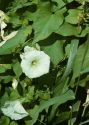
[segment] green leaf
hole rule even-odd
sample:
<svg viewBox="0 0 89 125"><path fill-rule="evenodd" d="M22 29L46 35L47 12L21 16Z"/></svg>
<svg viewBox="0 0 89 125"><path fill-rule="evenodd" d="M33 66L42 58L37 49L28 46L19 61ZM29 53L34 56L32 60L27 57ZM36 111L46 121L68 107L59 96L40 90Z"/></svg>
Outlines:
<svg viewBox="0 0 89 125"><path fill-rule="evenodd" d="M55 88L54 89L54 96L62 95L64 92L68 90L68 84L67 86L68 82L68 76L70 73L72 68L73 62L75 58L77 51L77 49L79 41L76 39L74 40L72 40L71 43L71 47L69 57L65 71L62 77L60 78L62 79L58 78L57 77L56 84L57 84ZM56 112L59 105L57 104L58 105L54 105L52 108L52 110L49 117L49 121L51 121L55 115Z"/></svg>
<svg viewBox="0 0 89 125"><path fill-rule="evenodd" d="M80 33L80 29L77 28L79 27L76 27L70 24L65 22L66 23L63 23L61 27L60 27L56 33L57 33L63 36L70 36L74 35L75 36L79 34Z"/></svg>
<svg viewBox="0 0 89 125"><path fill-rule="evenodd" d="M72 66L73 66L73 62L74 62L77 51L79 40L75 39L71 41L71 47L70 45L71 50L70 48L70 53L67 65L66 69L61 79L62 80L66 78L64 77L66 77L70 74Z"/></svg>
<svg viewBox="0 0 89 125"><path fill-rule="evenodd" d="M14 76L8 75L6 76L0 76L0 80L3 80L3 83L7 83L11 81L12 81L13 77Z"/></svg>
<svg viewBox="0 0 89 125"><path fill-rule="evenodd" d="M34 21L33 26L35 33L35 34L34 38L33 43L35 43L48 37L51 33L56 32L56 31L60 26L63 22L64 16L63 18L63 14L59 11L57 11L53 14L50 10L50 4L46 4L46 5L39 7L39 8L35 14L33 14L33 23Z"/></svg>
<svg viewBox="0 0 89 125"><path fill-rule="evenodd" d="M11 65L9 64L0 64L0 73L4 73L6 70L11 69Z"/></svg>
<svg viewBox="0 0 89 125"><path fill-rule="evenodd" d="M0 66L0 73L4 73L6 71L4 67Z"/></svg>
<svg viewBox="0 0 89 125"><path fill-rule="evenodd" d="M84 28L80 35L82 37L83 37L89 33L89 26L86 26L85 29Z"/></svg>
<svg viewBox="0 0 89 125"><path fill-rule="evenodd" d="M12 125L17 125L19 124L14 121L13 121L9 124Z"/></svg>
<svg viewBox="0 0 89 125"><path fill-rule="evenodd" d="M72 112L78 112L79 108L81 104L81 101L77 101L74 105L73 103L72 110Z"/></svg>
<svg viewBox="0 0 89 125"><path fill-rule="evenodd" d="M84 87L86 86L89 80L89 76L88 74L85 78L80 80L79 82L79 86ZM84 72L81 72L82 75Z"/></svg>
<svg viewBox="0 0 89 125"><path fill-rule="evenodd" d="M58 9L62 8L65 4L63 1L64 0L52 0L52 1L57 3Z"/></svg>
<svg viewBox="0 0 89 125"><path fill-rule="evenodd" d="M9 21L13 26L14 28L20 26L21 26L22 23L19 16L15 13L11 15L9 15Z"/></svg>
<svg viewBox="0 0 89 125"><path fill-rule="evenodd" d="M2 116L0 120L0 125L9 125L10 121L11 120L7 117L6 116Z"/></svg>
<svg viewBox="0 0 89 125"><path fill-rule="evenodd" d="M59 95L59 93L62 93L66 82L65 81L68 76L70 73L72 69L73 65L76 55L78 46L79 40L75 39L71 41L70 50L70 52L67 64L65 71L62 77L60 78L62 79L58 78L57 81L57 85L54 90L54 94L57 95ZM60 79L60 80L59 81L59 79ZM61 83L62 83L62 84L61 85ZM63 85L63 83L64 83L64 84ZM59 92L59 90L60 90L60 91Z"/></svg>
<svg viewBox="0 0 89 125"><path fill-rule="evenodd" d="M17 77L18 79L21 74L22 74L22 70L19 62L15 62L17 63L13 64L13 69Z"/></svg>
<svg viewBox="0 0 89 125"><path fill-rule="evenodd" d="M17 89L13 90L12 88L12 90L9 97L11 101L14 100L15 100L21 97Z"/></svg>
<svg viewBox="0 0 89 125"><path fill-rule="evenodd" d="M14 13L19 9L25 7L32 5L33 4L29 1L28 3L28 0L22 0L24 1L21 0L17 1L19 0L14 0L12 3L11 7L9 7L10 11Z"/></svg>
<svg viewBox="0 0 89 125"><path fill-rule="evenodd" d="M74 79L79 76L79 75L81 71L81 66L83 62L84 55L85 51L85 44L84 44L80 46L77 53L76 57L73 64L73 77Z"/></svg>
<svg viewBox="0 0 89 125"><path fill-rule="evenodd" d="M1 98L0 96L0 109L1 107L2 106L3 106L5 102L9 100L9 97L7 92L7 90Z"/></svg>
<svg viewBox="0 0 89 125"><path fill-rule="evenodd" d="M33 86L29 86L28 88L28 92L25 97L25 101L27 102L31 102L34 98L35 91L35 87Z"/></svg>
<svg viewBox="0 0 89 125"><path fill-rule="evenodd" d="M74 78L78 77L81 73L84 73L89 72L89 62L88 58L89 54L89 43L85 43L79 47L76 57L74 61L73 68L73 78Z"/></svg>
<svg viewBox="0 0 89 125"><path fill-rule="evenodd" d="M39 108L38 104L37 106L36 104L34 108L29 110L29 115L32 117L34 117L34 115Z"/></svg>
<svg viewBox="0 0 89 125"><path fill-rule="evenodd" d="M65 17L66 22L73 24L77 24L79 22L79 18L81 14L82 16L82 11L77 9L71 9L68 11L69 15Z"/></svg>
<svg viewBox="0 0 89 125"><path fill-rule="evenodd" d="M89 42L87 46L88 47L85 57L83 64L81 73L84 73L89 72Z"/></svg>
<svg viewBox="0 0 89 125"><path fill-rule="evenodd" d="M74 93L70 90L68 91L64 94L63 95L52 98L47 101L46 101L42 104L40 106L38 110L37 108L37 110L34 114L32 118L32 125L36 122L37 119L40 112L44 109L52 105L56 104L60 105L68 101L68 100L72 100L76 97L74 97Z"/></svg>
<svg viewBox="0 0 89 125"><path fill-rule="evenodd" d="M23 28L20 30L18 32L15 37L14 37L9 40L1 47L0 48L0 55L11 54L11 53L16 51L16 48L21 46L25 41L29 33L30 35L32 31L32 28L29 26L25 28Z"/></svg>
<svg viewBox="0 0 89 125"><path fill-rule="evenodd" d="M33 108L29 110L28 110L30 117L34 117L34 115L39 108L39 106L37 105L35 105L34 108ZM26 125L32 125L32 120L25 120Z"/></svg>
<svg viewBox="0 0 89 125"><path fill-rule="evenodd" d="M64 121L69 119L70 117L70 112L63 112L59 114L55 120L55 124L58 124Z"/></svg>
<svg viewBox="0 0 89 125"><path fill-rule="evenodd" d="M61 60L62 60L64 56L63 49L63 42L65 41L56 41L54 44L47 46L44 48L44 52L48 54L51 58L51 60L55 67Z"/></svg>
<svg viewBox="0 0 89 125"><path fill-rule="evenodd" d="M76 118L72 118L68 121L68 125L70 125L71 122L71 125L75 125L74 124L76 120Z"/></svg>
<svg viewBox="0 0 89 125"><path fill-rule="evenodd" d="M67 0L68 4L69 3L75 0Z"/></svg>
<svg viewBox="0 0 89 125"><path fill-rule="evenodd" d="M71 122L71 125L75 125L73 124L77 121L76 120L78 113L81 103L81 101L77 101L76 103L72 105L71 110L71 112L69 113L73 113L71 114L70 115L70 120L69 118L68 125L70 125ZM73 114L74 113L76 113L72 118L71 115Z"/></svg>

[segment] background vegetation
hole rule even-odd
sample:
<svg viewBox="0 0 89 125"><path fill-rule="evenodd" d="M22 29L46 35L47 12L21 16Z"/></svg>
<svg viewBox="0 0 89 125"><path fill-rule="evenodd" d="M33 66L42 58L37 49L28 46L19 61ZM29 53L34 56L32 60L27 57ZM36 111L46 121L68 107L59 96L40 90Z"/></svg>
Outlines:
<svg viewBox="0 0 89 125"><path fill-rule="evenodd" d="M0 9L5 12L8 17L7 26L5 30L5 34L9 34L13 31L17 30L18 32L16 36L6 42L0 49L0 109L4 106L7 101L13 101L19 99L22 104L24 108L29 114L28 116L23 118L20 120L13 120L9 117L8 117L0 110L0 125L60 125L82 125L89 124L89 113L88 100L85 98L88 97L89 81L89 0L0 0ZM24 46L28 45L36 47L37 43L38 43L42 50L50 56L51 60L50 72L47 74L38 78L32 80L25 76L22 72L20 65L21 60L20 55L23 51ZM12 82L14 78L18 81L18 85L15 90L12 86Z"/></svg>

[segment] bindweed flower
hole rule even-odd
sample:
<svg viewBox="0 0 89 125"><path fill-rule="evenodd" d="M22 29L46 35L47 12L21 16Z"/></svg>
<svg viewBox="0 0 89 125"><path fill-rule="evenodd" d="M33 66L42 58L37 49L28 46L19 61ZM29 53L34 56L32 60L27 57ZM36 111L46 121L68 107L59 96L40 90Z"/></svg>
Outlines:
<svg viewBox="0 0 89 125"><path fill-rule="evenodd" d="M6 16L5 13L1 10L0 11L0 19L3 20L7 17Z"/></svg>
<svg viewBox="0 0 89 125"><path fill-rule="evenodd" d="M24 49L24 53L20 54L21 60L22 58L21 65L23 73L26 73L24 74L30 78L36 78L48 73L49 72L50 64L50 57L42 51L36 50L36 49L32 47L26 46Z"/></svg>
<svg viewBox="0 0 89 125"><path fill-rule="evenodd" d="M6 17L5 13L1 10L0 11L0 27L1 37L3 37L4 33L4 28L6 28L7 24L3 21L7 18Z"/></svg>
<svg viewBox="0 0 89 125"><path fill-rule="evenodd" d="M19 100L14 100L16 101L6 101L5 103L1 108L2 113L7 116L11 118L13 120L18 120L22 119L27 116L28 116L28 112L25 110L23 106Z"/></svg>
<svg viewBox="0 0 89 125"><path fill-rule="evenodd" d="M18 85L18 81L14 78L12 82L12 85L13 89L16 89Z"/></svg>
<svg viewBox="0 0 89 125"><path fill-rule="evenodd" d="M18 31L14 31L12 32L8 35L4 37L3 35L3 41L0 42L0 48L3 44L7 43L5 42L12 38L16 35Z"/></svg>
<svg viewBox="0 0 89 125"><path fill-rule="evenodd" d="M1 26L1 36L3 40L4 37L4 28L8 25L6 23L2 22L0 28Z"/></svg>
<svg viewBox="0 0 89 125"><path fill-rule="evenodd" d="M16 35L18 31L14 31L12 32L8 35L3 38L4 41L6 41L12 38Z"/></svg>
<svg viewBox="0 0 89 125"><path fill-rule="evenodd" d="M5 45L6 41L10 39L16 35L18 31L14 31L9 34L10 35L5 36L4 34L4 30L7 26L7 23L6 25L5 20L8 20L8 18L4 12L0 10L0 35L2 39L2 41L0 43L0 48L4 43Z"/></svg>

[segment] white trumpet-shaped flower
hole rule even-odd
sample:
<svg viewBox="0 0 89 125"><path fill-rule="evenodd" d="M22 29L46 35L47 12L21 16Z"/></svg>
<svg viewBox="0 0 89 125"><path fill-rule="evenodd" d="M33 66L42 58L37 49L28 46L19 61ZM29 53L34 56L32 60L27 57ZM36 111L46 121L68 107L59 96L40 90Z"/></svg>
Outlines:
<svg viewBox="0 0 89 125"><path fill-rule="evenodd" d="M20 56L22 60L21 63L21 65L23 73L26 73L24 74L30 78L36 78L48 73L49 72L50 64L50 57L42 51L36 50L36 49L32 47L26 46L24 49L24 54L23 52Z"/></svg>
<svg viewBox="0 0 89 125"><path fill-rule="evenodd" d="M13 120L18 120L22 119L27 116L28 116L28 111L27 113L23 106L19 100L14 100L16 101L6 101L5 103L1 108L2 113L7 116L11 118Z"/></svg>

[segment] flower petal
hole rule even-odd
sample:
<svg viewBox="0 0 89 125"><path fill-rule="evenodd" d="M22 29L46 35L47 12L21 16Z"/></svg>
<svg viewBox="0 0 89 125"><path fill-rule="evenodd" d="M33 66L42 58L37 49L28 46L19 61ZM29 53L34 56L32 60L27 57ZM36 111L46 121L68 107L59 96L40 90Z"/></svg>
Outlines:
<svg viewBox="0 0 89 125"><path fill-rule="evenodd" d="M16 35L18 31L13 31L13 32L6 36L7 37L2 36L3 40L4 41L0 42L0 47L4 45L6 42L6 41L10 39Z"/></svg>
<svg viewBox="0 0 89 125"><path fill-rule="evenodd" d="M24 52L29 52L37 49L35 49L35 48L27 46L26 47L25 45Z"/></svg>
<svg viewBox="0 0 89 125"><path fill-rule="evenodd" d="M12 32L8 35L4 37L5 42L6 41L12 38L16 35L18 31L14 31Z"/></svg>
<svg viewBox="0 0 89 125"><path fill-rule="evenodd" d="M9 101L5 103L3 107L1 107L1 109L4 115L8 116L9 117L13 120L19 120L27 116L28 116L28 114L22 105L19 100L15 100L17 101Z"/></svg>
<svg viewBox="0 0 89 125"><path fill-rule="evenodd" d="M22 60L21 63L22 70L25 74L27 76L30 78L36 78L41 76L49 72L50 64L50 57L42 51L39 51L32 47L28 48L30 47L26 48L29 50L27 51L26 51L22 54L20 56Z"/></svg>

